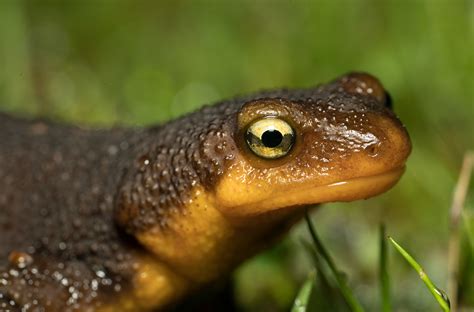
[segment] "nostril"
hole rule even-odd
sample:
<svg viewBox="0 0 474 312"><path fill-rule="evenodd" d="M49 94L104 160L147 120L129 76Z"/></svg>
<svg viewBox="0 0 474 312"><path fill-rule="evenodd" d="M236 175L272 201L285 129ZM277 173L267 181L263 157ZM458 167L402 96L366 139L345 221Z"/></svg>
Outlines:
<svg viewBox="0 0 474 312"><path fill-rule="evenodd" d="M385 98L384 103L385 107L392 109L393 105L392 104L392 98L390 94L386 91L385 92Z"/></svg>
<svg viewBox="0 0 474 312"><path fill-rule="evenodd" d="M367 150L368 154L370 157L374 157L378 156L379 147L378 144L373 144L369 146L365 149Z"/></svg>

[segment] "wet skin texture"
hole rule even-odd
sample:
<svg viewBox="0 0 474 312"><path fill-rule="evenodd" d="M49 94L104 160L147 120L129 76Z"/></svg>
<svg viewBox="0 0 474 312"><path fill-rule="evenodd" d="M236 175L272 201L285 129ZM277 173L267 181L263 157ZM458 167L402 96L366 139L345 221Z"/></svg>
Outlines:
<svg viewBox="0 0 474 312"><path fill-rule="evenodd" d="M241 262L277 240L301 216L305 206L332 201L348 201L367 198L385 191L398 182L410 151L410 142L406 131L390 109L389 97L378 80L368 74L352 73L327 84L308 89L266 91L221 102L160 126L138 129L89 130L37 120L29 121L0 115L0 311L106 311L145 311L167 308L203 286L227 275ZM278 159L268 159L254 153L247 144L245 138L250 125L264 118L276 118L288 124L294 132L293 146Z"/></svg>

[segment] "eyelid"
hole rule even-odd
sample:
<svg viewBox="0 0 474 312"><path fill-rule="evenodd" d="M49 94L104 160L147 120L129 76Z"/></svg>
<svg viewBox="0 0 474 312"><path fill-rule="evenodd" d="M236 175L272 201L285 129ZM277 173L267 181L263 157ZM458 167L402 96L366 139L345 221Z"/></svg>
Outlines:
<svg viewBox="0 0 474 312"><path fill-rule="evenodd" d="M294 132L290 125L286 122L280 119L273 117L263 118L258 120L254 122L248 127L247 131L251 130L254 135L261 138L264 132L270 130L277 130L284 133Z"/></svg>

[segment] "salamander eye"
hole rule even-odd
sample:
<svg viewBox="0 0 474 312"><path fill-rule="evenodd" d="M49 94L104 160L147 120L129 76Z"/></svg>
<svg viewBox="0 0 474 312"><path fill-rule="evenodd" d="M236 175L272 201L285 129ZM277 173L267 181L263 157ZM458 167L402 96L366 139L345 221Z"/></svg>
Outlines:
<svg viewBox="0 0 474 312"><path fill-rule="evenodd" d="M256 121L249 126L245 134L246 143L253 152L258 156L269 159L274 159L282 157L288 154L294 144L295 138L295 133L289 124L281 119L273 118L265 118Z"/></svg>

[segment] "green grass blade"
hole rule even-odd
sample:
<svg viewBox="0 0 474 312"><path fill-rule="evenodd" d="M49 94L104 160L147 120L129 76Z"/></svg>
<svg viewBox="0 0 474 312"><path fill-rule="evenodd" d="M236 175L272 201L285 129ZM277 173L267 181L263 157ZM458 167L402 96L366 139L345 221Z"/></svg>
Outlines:
<svg viewBox="0 0 474 312"><path fill-rule="evenodd" d="M311 243L305 240L302 240L302 243L305 248L310 255L313 261L317 274L316 278L320 278L322 286L328 289L332 289L333 285L330 280L322 263L321 262L320 256L316 251Z"/></svg>
<svg viewBox="0 0 474 312"><path fill-rule="evenodd" d="M441 290L436 287L428 276L424 271L420 264L403 248L392 238L388 237L390 241L398 252L402 255L409 264L416 270L420 277L439 304L443 311L447 312L451 311L449 299L445 293Z"/></svg>
<svg viewBox="0 0 474 312"><path fill-rule="evenodd" d="M311 300L311 304L313 304L322 311L347 311L347 305L340 292L336 284L335 280L331 275L328 267L316 250L313 244L306 240L302 240L302 243L312 259L316 270L315 283Z"/></svg>
<svg viewBox="0 0 474 312"><path fill-rule="evenodd" d="M345 279L337 268L332 258L320 240L312 223L310 219L308 211L306 211L305 216L306 222L311 236L314 244L317 251L327 263L336 280L339 289L350 309L355 312L363 312L364 310L362 306L358 301L349 287Z"/></svg>
<svg viewBox="0 0 474 312"><path fill-rule="evenodd" d="M307 310L310 297L312 289L313 289L314 281L314 273L310 273L306 281L301 288L294 302L291 312L306 312Z"/></svg>
<svg viewBox="0 0 474 312"><path fill-rule="evenodd" d="M380 271L379 275L380 279L381 292L382 312L391 312L392 310L391 306L390 287L390 280L388 270L388 251L386 241L386 233L385 226L381 224L380 231Z"/></svg>
<svg viewBox="0 0 474 312"><path fill-rule="evenodd" d="M462 218L468 242L471 249L474 255L474 215L465 212L462 214Z"/></svg>

